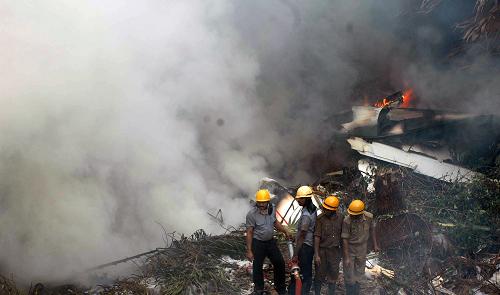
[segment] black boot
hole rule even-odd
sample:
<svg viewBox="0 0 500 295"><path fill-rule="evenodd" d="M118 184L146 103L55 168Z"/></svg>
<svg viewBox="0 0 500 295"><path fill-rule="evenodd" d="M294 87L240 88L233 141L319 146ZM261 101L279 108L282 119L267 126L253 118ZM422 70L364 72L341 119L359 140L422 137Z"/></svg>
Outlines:
<svg viewBox="0 0 500 295"><path fill-rule="evenodd" d="M335 294L336 284L337 283L329 283L328 286L328 295L333 295Z"/></svg>
<svg viewBox="0 0 500 295"><path fill-rule="evenodd" d="M314 284L314 289L315 295L319 295L321 294L322 282L315 281Z"/></svg>

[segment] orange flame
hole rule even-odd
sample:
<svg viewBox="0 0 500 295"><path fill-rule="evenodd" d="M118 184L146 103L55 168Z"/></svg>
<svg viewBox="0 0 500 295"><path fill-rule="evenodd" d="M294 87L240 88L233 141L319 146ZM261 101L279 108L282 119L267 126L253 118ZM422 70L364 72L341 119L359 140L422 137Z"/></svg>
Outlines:
<svg viewBox="0 0 500 295"><path fill-rule="evenodd" d="M402 99L402 101L399 106L399 107L403 108L407 108L410 107L412 100L413 102L414 97L413 93L413 89L408 89L403 92ZM381 108L385 107L389 105L394 102L387 98L383 98L383 99L378 101L373 104L374 107Z"/></svg>
<svg viewBox="0 0 500 295"><path fill-rule="evenodd" d="M410 107L411 103L412 102L414 97L413 94L413 89L408 89L403 92L403 103L399 107L406 108Z"/></svg>
<svg viewBox="0 0 500 295"><path fill-rule="evenodd" d="M386 98L385 98L381 101L379 101L375 103L374 104L375 107L382 108L390 104L390 101Z"/></svg>

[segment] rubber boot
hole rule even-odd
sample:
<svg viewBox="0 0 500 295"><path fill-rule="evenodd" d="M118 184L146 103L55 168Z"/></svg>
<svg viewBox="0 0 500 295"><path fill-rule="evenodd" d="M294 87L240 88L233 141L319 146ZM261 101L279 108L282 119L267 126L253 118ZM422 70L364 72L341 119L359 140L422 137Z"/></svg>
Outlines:
<svg viewBox="0 0 500 295"><path fill-rule="evenodd" d="M346 291L346 295L353 295L357 294L355 292L355 285L353 284L347 284L346 282L345 287Z"/></svg>
<svg viewBox="0 0 500 295"><path fill-rule="evenodd" d="M333 295L335 294L336 284L337 283L329 283L328 286L328 295Z"/></svg>
<svg viewBox="0 0 500 295"><path fill-rule="evenodd" d="M319 295L321 294L322 282L319 282L315 281L314 284L314 289L315 295Z"/></svg>

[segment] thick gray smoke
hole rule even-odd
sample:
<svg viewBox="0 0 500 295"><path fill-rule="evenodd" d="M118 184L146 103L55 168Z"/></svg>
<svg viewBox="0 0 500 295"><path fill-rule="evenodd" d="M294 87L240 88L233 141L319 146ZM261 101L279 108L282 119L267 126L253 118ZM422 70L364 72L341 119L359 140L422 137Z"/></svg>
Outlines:
<svg viewBox="0 0 500 295"><path fill-rule="evenodd" d="M53 279L85 268L162 245L160 223L170 231L189 233L201 227L213 233L221 229L208 218L207 210L222 209L227 224L240 224L248 207L248 198L255 190L259 179L265 176L279 177L294 184L311 180L318 173L343 160L328 152L334 128L330 123L335 114L362 100L364 95L375 96L412 85L421 96L444 95L440 102L448 101L463 90L474 91L474 100L487 105L498 88L492 78L467 80L470 75L435 67L434 53L416 48L442 45L441 31L431 25L413 28L411 38L401 28L412 27L401 14L407 7L398 1L355 1L287 1L283 0L237 1L173 1L159 0L137 1L1 1L0 36L0 85L2 106L0 115L0 272L13 273L22 280ZM483 62L474 64L482 74L487 75Z"/></svg>
<svg viewBox="0 0 500 295"><path fill-rule="evenodd" d="M353 102L362 103L364 97L374 100L400 89L414 88L421 107L436 107L476 112L498 112L498 108L492 108L492 104L497 105L500 88L497 82L500 64L497 59L487 54L488 49L494 49L498 44L498 38L463 47L462 34L457 25L473 17L474 1L443 1L430 13L419 12L420 3L431 1L396 0L380 1L373 0L357 1L317 1L313 4L302 1L283 0L272 2L283 9L262 9L270 6L267 1L244 1L244 9L240 9L239 25L255 38L254 42L267 49L258 51L262 59L261 75L266 75L265 84L276 85L276 79L268 79L275 76L292 96L302 97L301 101L315 106L317 114L325 113L325 104L332 112L350 106ZM287 94L282 100L289 99Z"/></svg>
<svg viewBox="0 0 500 295"><path fill-rule="evenodd" d="M264 173L265 163L257 152L265 149L253 130L255 121L266 125L255 97L255 78L259 66L249 53L241 48L238 37L225 22L229 7L225 1L79 1L2 1L1 40L1 87L0 220L1 269L27 280L52 278L162 245L162 230L155 222L163 224L167 230L189 233L198 228L216 232L218 227L209 221L206 211L221 208L228 224L239 224L248 203L247 198L236 198L243 193L251 193Z"/></svg>

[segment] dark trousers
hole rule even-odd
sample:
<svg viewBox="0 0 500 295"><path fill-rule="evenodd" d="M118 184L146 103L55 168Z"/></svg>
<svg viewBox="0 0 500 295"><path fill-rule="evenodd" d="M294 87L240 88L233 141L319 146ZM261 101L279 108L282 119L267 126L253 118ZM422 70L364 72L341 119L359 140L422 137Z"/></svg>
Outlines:
<svg viewBox="0 0 500 295"><path fill-rule="evenodd" d="M253 268L253 281L255 285L255 291L258 292L263 291L264 287L263 272L262 268L263 264L265 258L268 257L274 267L274 282L276 289L278 293L282 294L286 292L285 277L285 265L283 257L276 243L276 240L274 239L267 241L260 241L253 238L252 245L252 250L254 255Z"/></svg>
<svg viewBox="0 0 500 295"><path fill-rule="evenodd" d="M310 289L312 284L312 265L314 253L314 248L306 244L302 244L302 246L298 254L300 273L302 277L302 290L301 294L309 294ZM295 280L292 280L289 290L291 294L295 294Z"/></svg>

